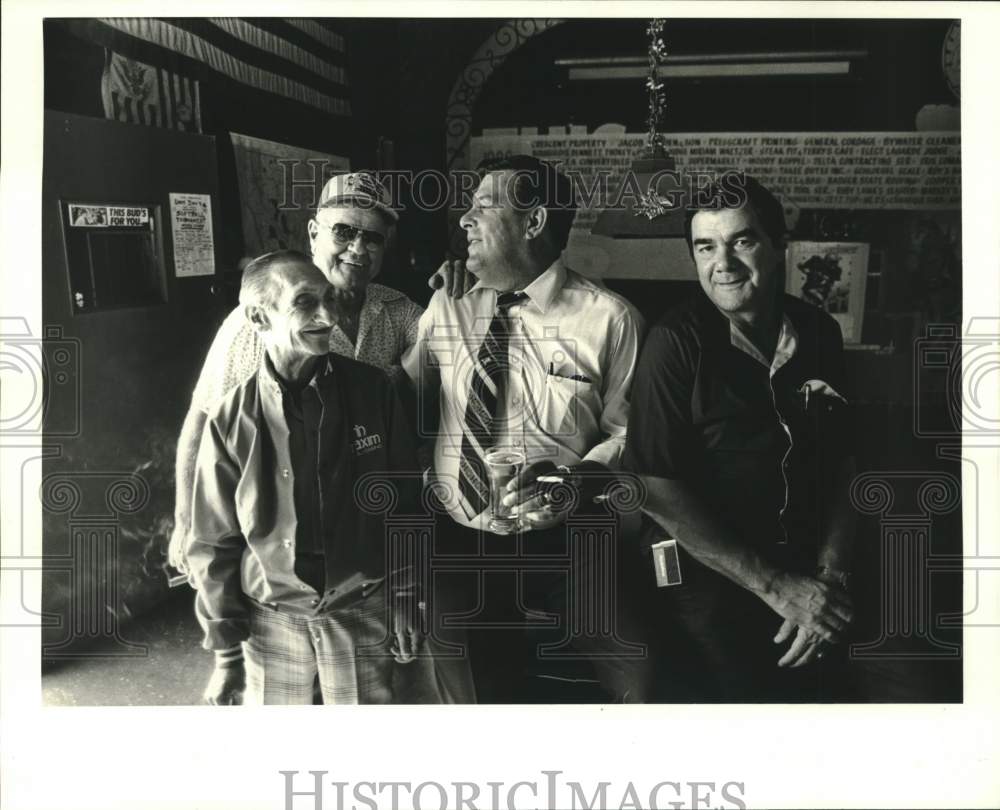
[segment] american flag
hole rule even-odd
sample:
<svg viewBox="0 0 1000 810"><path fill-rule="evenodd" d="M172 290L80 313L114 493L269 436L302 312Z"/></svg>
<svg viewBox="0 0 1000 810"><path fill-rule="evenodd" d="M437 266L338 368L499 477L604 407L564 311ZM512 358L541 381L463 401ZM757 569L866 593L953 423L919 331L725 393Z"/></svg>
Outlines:
<svg viewBox="0 0 1000 810"><path fill-rule="evenodd" d="M345 37L331 21L294 18L135 18L72 18L61 22L75 35L99 43L107 50L102 85L105 114L112 119L201 132L199 81L223 93L228 83L235 82L344 118L351 116Z"/></svg>
<svg viewBox="0 0 1000 810"><path fill-rule="evenodd" d="M106 118L123 122L162 127L197 133L202 132L199 82L140 62L105 48L105 65L102 77L102 98Z"/></svg>

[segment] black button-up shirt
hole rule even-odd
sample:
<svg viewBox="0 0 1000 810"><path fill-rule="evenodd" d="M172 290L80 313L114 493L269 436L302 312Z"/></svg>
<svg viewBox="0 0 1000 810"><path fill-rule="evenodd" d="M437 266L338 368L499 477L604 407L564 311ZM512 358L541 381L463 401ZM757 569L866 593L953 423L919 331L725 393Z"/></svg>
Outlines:
<svg viewBox="0 0 1000 810"><path fill-rule="evenodd" d="M328 404L324 400L315 374L306 385L294 387L287 384L275 374L275 378L283 392L282 402L286 421L291 469L297 473L292 477L295 508L298 523L295 534L295 574L321 594L324 590L324 548L322 518L323 504L320 482L323 476L345 463L346 445L342 452L324 453L321 463L320 434L321 428L329 435L339 435L345 432L343 417L335 397ZM264 356L269 373L273 373L269 357Z"/></svg>
<svg viewBox="0 0 1000 810"><path fill-rule="evenodd" d="M774 357L769 362L751 345L702 292L673 310L651 329L639 361L633 388L624 467L640 474L685 481L701 498L710 511L747 543L762 549L784 541L814 546L825 518L832 480L841 460L850 453L845 413L845 375L840 327L827 314L788 295L781 298L782 327ZM646 539L652 542L659 532L650 520L646 521Z"/></svg>

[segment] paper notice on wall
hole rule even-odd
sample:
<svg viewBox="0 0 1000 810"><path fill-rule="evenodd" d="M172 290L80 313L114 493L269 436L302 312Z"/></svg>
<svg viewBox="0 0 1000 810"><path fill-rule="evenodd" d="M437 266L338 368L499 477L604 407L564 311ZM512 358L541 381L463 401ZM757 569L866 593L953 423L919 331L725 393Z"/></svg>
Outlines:
<svg viewBox="0 0 1000 810"><path fill-rule="evenodd" d="M174 258L175 275L179 278L215 274L213 233L210 196L205 194L175 193L169 193Z"/></svg>
<svg viewBox="0 0 1000 810"><path fill-rule="evenodd" d="M840 325L844 341L848 343L859 343L864 312L865 292L870 246L866 243L796 241L788 244L786 252L786 291L828 312Z"/></svg>

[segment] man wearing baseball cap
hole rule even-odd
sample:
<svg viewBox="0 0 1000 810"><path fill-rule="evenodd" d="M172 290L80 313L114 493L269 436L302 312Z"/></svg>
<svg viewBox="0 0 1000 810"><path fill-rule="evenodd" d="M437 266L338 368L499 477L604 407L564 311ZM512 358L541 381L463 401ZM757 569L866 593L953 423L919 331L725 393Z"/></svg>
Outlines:
<svg viewBox="0 0 1000 810"><path fill-rule="evenodd" d="M372 281L380 272L388 244L393 236L399 214L391 207L389 194L372 172L360 171L332 176L322 189L315 215L307 224L312 262L326 275L336 291L336 322L330 334L330 351L376 366L394 377L401 373L400 362L403 352L416 342L418 321L424 309L400 292ZM176 468L175 525L169 545L169 563L182 572L186 571L185 552L190 523L191 497L198 446L208 411L226 393L256 373L264 355L264 346L238 307L223 321L205 360L178 441ZM442 286L453 296L460 296L464 290L463 280L440 271L428 283L435 288Z"/></svg>

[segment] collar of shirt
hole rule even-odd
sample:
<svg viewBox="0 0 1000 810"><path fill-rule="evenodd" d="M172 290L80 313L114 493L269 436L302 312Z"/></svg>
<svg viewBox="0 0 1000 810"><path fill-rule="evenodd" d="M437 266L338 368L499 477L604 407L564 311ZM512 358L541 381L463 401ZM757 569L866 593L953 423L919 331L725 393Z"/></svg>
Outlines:
<svg viewBox="0 0 1000 810"><path fill-rule="evenodd" d="M265 351L262 359L261 370L259 377L260 389L267 395L280 400L286 395L292 395L291 390L287 384L277 373L267 352ZM332 372L332 366L329 356L325 355L321 360L307 385L314 387L319 394L321 381Z"/></svg>
<svg viewBox="0 0 1000 810"><path fill-rule="evenodd" d="M385 303L407 298L403 293L395 289L377 283L371 282L366 289L365 306L370 305L378 310L383 309Z"/></svg>
<svg viewBox="0 0 1000 810"><path fill-rule="evenodd" d="M384 310L384 306L381 300L374 300L370 301L366 299L365 305L361 309L354 355L356 360L360 352L362 346L366 343L373 326L383 317Z"/></svg>
<svg viewBox="0 0 1000 810"><path fill-rule="evenodd" d="M781 327L773 357L770 362L739 328L731 320L729 325L731 345L749 355L769 369L770 378L795 355L798 345L798 335L788 315L783 313Z"/></svg>
<svg viewBox="0 0 1000 810"><path fill-rule="evenodd" d="M567 275L565 266L560 257L521 291L526 294L531 302L544 314L552 304L554 300L565 284ZM478 281L465 295L470 295L476 293L491 293L496 297L498 293L492 288L484 286Z"/></svg>
<svg viewBox="0 0 1000 810"><path fill-rule="evenodd" d="M390 324L386 304L406 297L400 291L371 282L365 290L365 300L360 311L357 339L353 344L340 326L335 324L331 334L331 350L343 355L368 362L374 365L380 365L379 360L385 360L380 355L381 347L378 340L380 333L390 329Z"/></svg>
<svg viewBox="0 0 1000 810"><path fill-rule="evenodd" d="M366 290L365 300L360 312L357 339L353 356L357 359L361 351L361 347L366 343L373 326L381 321L384 317L385 306L383 302L389 298L386 294L388 289L380 285L370 284Z"/></svg>

